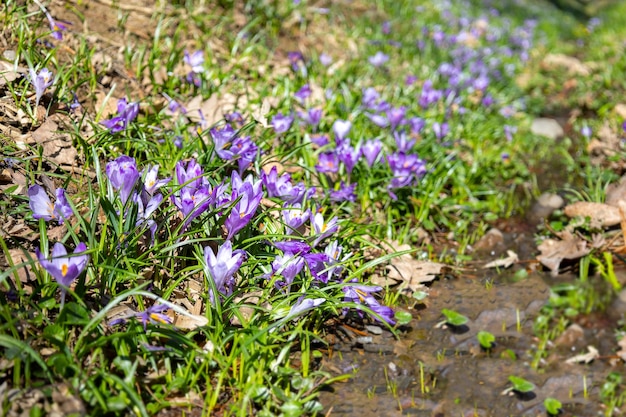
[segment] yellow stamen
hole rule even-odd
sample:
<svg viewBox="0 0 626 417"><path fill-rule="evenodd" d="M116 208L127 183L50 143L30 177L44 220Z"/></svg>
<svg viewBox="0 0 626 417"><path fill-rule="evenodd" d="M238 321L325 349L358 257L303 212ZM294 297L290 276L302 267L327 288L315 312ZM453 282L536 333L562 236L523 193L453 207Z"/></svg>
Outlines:
<svg viewBox="0 0 626 417"><path fill-rule="evenodd" d="M150 316L151 319L157 322L164 323L162 324L167 324L170 322L163 318L159 315L155 313L151 313Z"/></svg>
<svg viewBox="0 0 626 417"><path fill-rule="evenodd" d="M63 276L65 277L67 274L68 270L68 266L67 264L63 264L61 267L61 271Z"/></svg>

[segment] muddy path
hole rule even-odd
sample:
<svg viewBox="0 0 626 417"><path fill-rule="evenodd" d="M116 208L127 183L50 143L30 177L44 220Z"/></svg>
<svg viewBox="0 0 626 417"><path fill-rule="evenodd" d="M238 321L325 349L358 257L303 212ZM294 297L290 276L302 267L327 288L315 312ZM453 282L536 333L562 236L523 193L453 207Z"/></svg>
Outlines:
<svg viewBox="0 0 626 417"><path fill-rule="evenodd" d="M550 396L564 404L561 415L570 416L604 415L606 410L601 401L601 388L610 372L620 371L622 365L615 357L614 331L617 321L606 314L579 317L552 342L541 341L535 328L538 318L554 293L552 288L579 279L571 272L554 277L527 264L518 265L507 271L496 272L483 269L468 269L441 277L432 284L427 300L410 310L414 319L397 340L391 333L376 327L364 327L367 336L353 334L349 344L344 340L334 346L324 365L331 373L352 372L354 376L345 383L336 384L320 396L329 416L547 416L543 401ZM500 225L504 232L501 240L491 241L482 256L490 257L508 247L530 260L535 250L534 237L537 212L531 209L522 221L514 220L504 221ZM466 316L469 320L466 325L456 328L441 325L443 318L442 309L451 309ZM534 384L536 388L527 394L510 392L509 376L521 377ZM477 338L479 331L487 331L495 335L495 344L489 351L482 348ZM588 352L588 345L598 349L600 357L588 363L567 360Z"/></svg>

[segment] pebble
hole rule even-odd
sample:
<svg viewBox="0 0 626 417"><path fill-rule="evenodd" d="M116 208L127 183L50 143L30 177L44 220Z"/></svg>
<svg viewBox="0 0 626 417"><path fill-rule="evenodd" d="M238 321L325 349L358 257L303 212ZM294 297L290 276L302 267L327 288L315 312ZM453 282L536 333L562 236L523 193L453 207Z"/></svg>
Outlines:
<svg viewBox="0 0 626 417"><path fill-rule="evenodd" d="M365 329L370 333L376 335L381 335L383 332L382 328L378 327L380 326L369 325L365 325Z"/></svg>
<svg viewBox="0 0 626 417"><path fill-rule="evenodd" d="M543 136L553 140L563 137L565 133L563 129L559 123L555 119L547 118L537 118L533 120L531 127L531 132L536 135Z"/></svg>

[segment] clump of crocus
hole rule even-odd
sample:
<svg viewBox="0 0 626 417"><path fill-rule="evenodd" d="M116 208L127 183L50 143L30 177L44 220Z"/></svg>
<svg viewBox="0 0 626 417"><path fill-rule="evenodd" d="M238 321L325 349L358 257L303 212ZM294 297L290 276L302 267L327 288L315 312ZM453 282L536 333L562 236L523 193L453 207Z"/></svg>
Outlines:
<svg viewBox="0 0 626 417"><path fill-rule="evenodd" d="M223 128L214 128L210 130L210 134L213 140L215 152L221 158L228 161L237 161L240 175L250 166L257 156L258 152L258 147L249 136L239 136L230 124L226 124Z"/></svg>
<svg viewBox="0 0 626 417"><path fill-rule="evenodd" d="M276 197L288 203L296 204L297 203L302 203L304 198L314 193L314 189L307 189L303 182L300 182L295 185L292 184L291 177L287 172L279 176L277 167L273 166L268 173L261 171L261 179L263 184L266 188L269 197Z"/></svg>
<svg viewBox="0 0 626 417"><path fill-rule="evenodd" d="M61 224L74 213L67 199L63 188L56 188L56 200L53 205L51 201L44 189L44 188L38 185L33 185L28 189L29 201L29 205L33 213L33 218L38 219L43 218L45 221L56 220Z"/></svg>
<svg viewBox="0 0 626 417"><path fill-rule="evenodd" d="M397 200L397 196L392 190L413 185L426 173L426 163L415 154L406 154L402 152L396 152L387 156L387 161L393 176L388 187L389 194L393 200Z"/></svg>
<svg viewBox="0 0 626 417"><path fill-rule="evenodd" d="M52 85L54 76L52 72L51 72L46 68L41 69L38 74L33 68L29 68L30 81L35 89L35 109L38 107L40 100L44 93L46 89Z"/></svg>
<svg viewBox="0 0 626 417"><path fill-rule="evenodd" d="M238 249L233 251L231 242L227 240L219 247L216 256L210 246L204 248L205 271L208 279L212 280L218 293L224 295L228 295L232 292L234 285L234 275L242 264L245 257L245 251ZM215 303L215 295L211 289L210 296L211 300Z"/></svg>
<svg viewBox="0 0 626 417"><path fill-rule="evenodd" d="M111 133L116 133L126 129L131 122L137 117L139 110L139 103L133 102L129 102L124 98L118 100L117 107L117 115L110 119L103 121L102 124L109 129Z"/></svg>
<svg viewBox="0 0 626 417"><path fill-rule="evenodd" d="M88 255L84 253L88 250L84 243L79 243L74 251L73 255L69 256L65 247L62 243L58 242L53 247L50 259L45 256L36 248L36 254L41 266L49 273L50 273L61 286L61 308L63 308L66 292L75 279L80 275L85 268L89 259Z"/></svg>
<svg viewBox="0 0 626 417"><path fill-rule="evenodd" d="M250 222L256 211L263 197L263 193L261 185L261 181L254 183L247 181L242 182L238 187L233 180L231 184L233 188L232 192L231 201L236 202L229 215L225 221L224 225L228 232L227 239L230 240L242 229Z"/></svg>

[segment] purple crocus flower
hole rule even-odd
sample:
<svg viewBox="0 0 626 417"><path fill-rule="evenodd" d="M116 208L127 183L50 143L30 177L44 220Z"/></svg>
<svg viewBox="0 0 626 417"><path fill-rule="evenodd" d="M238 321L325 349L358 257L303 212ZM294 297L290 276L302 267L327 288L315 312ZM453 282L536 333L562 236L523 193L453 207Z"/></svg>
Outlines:
<svg viewBox="0 0 626 417"><path fill-rule="evenodd" d="M333 61L331 56L325 53L321 53L323 54L320 54L319 59L320 63L324 66L327 67L331 65Z"/></svg>
<svg viewBox="0 0 626 417"><path fill-rule="evenodd" d="M306 77L308 73L306 66L305 60L303 54L297 51L291 51L287 53L288 60L291 63L291 67L294 72L299 72L304 77Z"/></svg>
<svg viewBox="0 0 626 417"><path fill-rule="evenodd" d="M228 295L232 292L234 285L234 275L242 264L246 253L240 249L233 251L231 242L228 240L218 248L217 255L215 255L212 249L208 246L204 248L204 257L206 268L207 278L215 283L215 289L220 293L224 295ZM211 290L210 296L212 301L215 302L213 291Z"/></svg>
<svg viewBox="0 0 626 417"><path fill-rule="evenodd" d="M417 157L415 154L405 154L401 152L398 152L388 155L387 160L393 175L393 177L388 187L389 194L395 201L398 197L390 190L394 189L409 186L418 178L424 175L426 172L425 162Z"/></svg>
<svg viewBox="0 0 626 417"><path fill-rule="evenodd" d="M336 140L338 143L344 141L351 130L352 124L349 120L344 120L338 119L333 124L332 129L335 135Z"/></svg>
<svg viewBox="0 0 626 417"><path fill-rule="evenodd" d="M110 130L111 133L116 133L126 129L131 122L137 117L139 110L139 103L133 102L129 102L124 98L118 100L117 107L117 115L110 119L102 122L101 123Z"/></svg>
<svg viewBox="0 0 626 417"><path fill-rule="evenodd" d="M289 252L286 252L282 255L277 255L272 264L272 275L278 274L282 275L285 284L288 289L296 276L303 270L305 263L305 259L300 255Z"/></svg>
<svg viewBox="0 0 626 417"><path fill-rule="evenodd" d="M61 286L61 308L63 308L67 288L69 288L72 283L82 272L86 268L89 257L85 253L87 250L86 244L81 242L77 245L73 256L68 256L65 246L58 241L53 247L50 259L45 256L36 248L36 255L42 267L55 278L55 279Z"/></svg>
<svg viewBox="0 0 626 417"><path fill-rule="evenodd" d="M155 165L153 166L149 166L144 169L142 174L143 178L144 187L145 191L152 195L160 188L168 183L171 179L171 177L166 178L162 179L158 179L158 175L159 165Z"/></svg>
<svg viewBox="0 0 626 417"><path fill-rule="evenodd" d="M329 139L327 135L315 135L311 136L311 142L318 147L322 147L329 144Z"/></svg>
<svg viewBox="0 0 626 417"><path fill-rule="evenodd" d="M348 259L352 255L349 253L342 257L343 247L335 240L327 245L324 251L327 259L326 260L327 265L326 270L324 281L326 283L335 275L340 275L344 268L340 264Z"/></svg>
<svg viewBox="0 0 626 417"><path fill-rule="evenodd" d="M164 304L154 304L154 305L141 312L137 312L125 317L112 320L108 325L113 326L124 324L128 318L136 318L143 324L144 332L147 331L147 324L154 324L158 323L167 324L172 324L172 319L163 312L170 309L170 307ZM161 350L165 350L165 348L160 349L156 346L146 345L145 347L149 350L153 351Z"/></svg>
<svg viewBox="0 0 626 417"><path fill-rule="evenodd" d="M399 131L393 132L393 135L399 152L408 152L415 145L416 141L415 139L411 139L404 131Z"/></svg>
<svg viewBox="0 0 626 417"><path fill-rule="evenodd" d="M137 205L137 217L136 226L138 227L146 225L150 231L153 240L157 226L155 221L151 217L163 200L163 195L159 193L152 195L144 192L142 193L135 193L131 198L133 202Z"/></svg>
<svg viewBox="0 0 626 417"><path fill-rule="evenodd" d="M204 54L202 50L195 51L190 54L187 50L185 50L183 59L185 64L189 65L191 67L191 71L195 73L202 73L204 70Z"/></svg>
<svg viewBox="0 0 626 417"><path fill-rule="evenodd" d="M405 84L406 86L410 86L417 82L417 76L413 75L407 75L405 79Z"/></svg>
<svg viewBox="0 0 626 417"><path fill-rule="evenodd" d="M173 320L162 312L169 310L169 306L162 304L155 304L144 311L136 313L134 316L143 324L144 332L147 331L147 324L153 324L157 323L166 324L171 324Z"/></svg>
<svg viewBox="0 0 626 417"><path fill-rule="evenodd" d="M373 311L380 316L383 320L392 325L395 324L393 310L389 307L381 305L372 295L373 293L381 291L383 288L376 286L370 286L359 284L352 284L351 284L342 288L344 292L344 301L359 304L365 304Z"/></svg>
<svg viewBox="0 0 626 417"><path fill-rule="evenodd" d="M302 104L311 94L311 90L309 84L305 84L305 85L301 87L298 91L294 93L294 98L296 98L296 100Z"/></svg>
<svg viewBox="0 0 626 417"><path fill-rule="evenodd" d="M408 120L408 122L410 129L411 133L416 135L420 134L425 126L425 120L419 117L413 117Z"/></svg>
<svg viewBox="0 0 626 417"><path fill-rule="evenodd" d="M115 190L119 190L122 203L125 204L131 194L140 175L137 169L135 159L128 156L122 155L116 159L108 163L107 163L105 171L111 185Z"/></svg>
<svg viewBox="0 0 626 417"><path fill-rule="evenodd" d="M351 184L347 186L342 180L338 189L336 190L330 191L330 200L334 202L339 202L348 201L352 202L356 201L356 195L355 193L356 183Z"/></svg>
<svg viewBox="0 0 626 417"><path fill-rule="evenodd" d="M303 314L304 313L314 309L325 302L327 300L323 298L314 298L316 299L309 298L305 298L302 295L291 308L284 319L285 320L293 319Z"/></svg>
<svg viewBox="0 0 626 417"><path fill-rule="evenodd" d="M505 135L505 136L508 142L510 142L513 140L513 136L517 131L517 126L506 125L505 124L503 128Z"/></svg>
<svg viewBox="0 0 626 417"><path fill-rule="evenodd" d="M293 122L294 118L292 115L284 115L281 113L276 114L278 115L273 116L271 123L276 133L278 134L287 132L290 128Z"/></svg>
<svg viewBox="0 0 626 417"><path fill-rule="evenodd" d="M378 51L375 55L371 56L368 58L368 62L375 67L380 67L389 61L389 56L380 51Z"/></svg>
<svg viewBox="0 0 626 417"><path fill-rule="evenodd" d="M449 132L449 127L448 123L444 122L443 123L435 122L434 122L432 126L433 132L434 132L437 139L440 140L444 138Z"/></svg>
<svg viewBox="0 0 626 417"><path fill-rule="evenodd" d="M224 224L228 232L227 240L231 240L236 234L248 224L256 212L257 209L263 196L262 190L255 192L252 185L245 183L237 190L233 190L232 201L239 199L231 211Z"/></svg>
<svg viewBox="0 0 626 417"><path fill-rule="evenodd" d="M302 228L304 222L308 220L312 212L309 209L305 210L302 209L301 204L297 203L289 207L285 207L282 211L283 220L285 224L286 234L296 234L298 230Z"/></svg>
<svg viewBox="0 0 626 417"><path fill-rule="evenodd" d="M400 107L394 107L390 108L387 112L387 117L390 126L392 130L396 130L398 126L405 123L406 107L402 106Z"/></svg>
<svg viewBox="0 0 626 417"><path fill-rule="evenodd" d="M305 123L310 125L315 131L321 120L323 112L319 109L312 108L305 112L299 112L299 116Z"/></svg>
<svg viewBox="0 0 626 417"><path fill-rule="evenodd" d="M338 156L336 152L324 152L319 154L318 158L318 162L315 166L318 172L323 173L330 173L337 172L339 168L339 161Z"/></svg>
<svg viewBox="0 0 626 417"><path fill-rule="evenodd" d="M187 163L186 167L183 161L179 161L176 165L175 170L178 184L186 187L193 188L197 188L204 184L203 175L203 170L201 166L193 158Z"/></svg>
<svg viewBox="0 0 626 417"><path fill-rule="evenodd" d="M593 133L591 128L587 125L585 124L581 129L580 131L581 133L587 140L591 138L592 134Z"/></svg>
<svg viewBox="0 0 626 417"><path fill-rule="evenodd" d="M336 151L337 156L344 165L348 174L350 174L358 161L360 154L360 150L353 147L347 143L342 144Z"/></svg>
<svg viewBox="0 0 626 417"><path fill-rule="evenodd" d="M51 72L46 68L41 69L38 74L33 68L29 68L30 80L31 83L35 89L35 109L37 108L41 98L48 87L52 85L54 77L52 72Z"/></svg>
<svg viewBox="0 0 626 417"><path fill-rule="evenodd" d="M191 67L191 71L186 75L186 81L196 86L200 86L201 82L200 74L204 73L204 55L202 50L197 50L190 54L189 52L185 50L184 55L184 63Z"/></svg>
<svg viewBox="0 0 626 417"><path fill-rule="evenodd" d="M48 13L46 13L50 26L51 34L55 39L59 41L63 39L63 32L68 29L68 23L53 19L53 17Z"/></svg>
<svg viewBox="0 0 626 417"><path fill-rule="evenodd" d="M194 219L206 211L215 200L215 193L212 193L209 187L205 185L203 185L196 188L185 186L182 187L178 194L172 194L171 199L173 203L182 213L185 220L183 227L184 228Z"/></svg>
<svg viewBox="0 0 626 417"><path fill-rule="evenodd" d="M379 101L380 97L379 93L372 87L368 87L363 90L363 94L361 100L364 107L372 110L376 109L378 101Z"/></svg>
<svg viewBox="0 0 626 417"><path fill-rule="evenodd" d="M339 226L337 222L337 217L332 217L327 223L324 219L322 213L316 213L312 221L312 227L315 238L311 246L314 247L325 238L338 231Z"/></svg>
<svg viewBox="0 0 626 417"><path fill-rule="evenodd" d="M230 124L226 124L223 128L212 128L209 132L213 140L214 147L215 151L219 157L225 160L232 160L234 153L230 150L231 144L233 140L236 136L236 132Z"/></svg>
<svg viewBox="0 0 626 417"><path fill-rule="evenodd" d="M361 149L361 153L365 158L369 167L372 167L379 155L382 148L382 142L378 139L367 140L362 146Z"/></svg>
<svg viewBox="0 0 626 417"><path fill-rule="evenodd" d="M33 213L33 218L38 219L43 218L45 221L56 220L61 224L74 213L67 200L64 189L60 188L56 188L56 201L53 205L44 188L38 185L34 185L28 188L29 201L29 205Z"/></svg>
<svg viewBox="0 0 626 417"><path fill-rule="evenodd" d="M236 137L233 141L230 151L233 155L232 159L237 160L239 173L241 174L251 166L252 162L256 159L258 152L258 146L251 140L250 136L246 136L242 137Z"/></svg>

